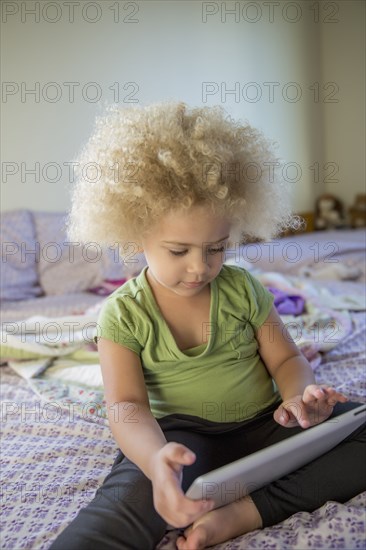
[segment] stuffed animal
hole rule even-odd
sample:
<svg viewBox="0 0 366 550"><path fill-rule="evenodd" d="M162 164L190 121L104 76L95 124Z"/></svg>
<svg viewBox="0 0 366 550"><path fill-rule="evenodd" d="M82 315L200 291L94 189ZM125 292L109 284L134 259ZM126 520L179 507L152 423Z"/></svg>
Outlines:
<svg viewBox="0 0 366 550"><path fill-rule="evenodd" d="M355 228L366 227L366 194L358 194L355 199L354 204L349 210L350 217L351 227Z"/></svg>
<svg viewBox="0 0 366 550"><path fill-rule="evenodd" d="M340 200L333 195L329 194L323 194L317 199L316 204L315 229L321 230L326 229L336 229L344 227L345 223L343 210L343 206Z"/></svg>

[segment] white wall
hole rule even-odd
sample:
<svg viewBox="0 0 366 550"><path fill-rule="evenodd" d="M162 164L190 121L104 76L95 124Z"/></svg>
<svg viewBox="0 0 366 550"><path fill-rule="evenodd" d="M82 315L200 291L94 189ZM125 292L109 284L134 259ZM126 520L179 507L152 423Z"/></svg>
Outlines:
<svg viewBox="0 0 366 550"><path fill-rule="evenodd" d="M322 73L324 82L334 82L339 88L335 103L328 102L324 104L324 163L331 163L324 174L327 178L326 187L327 192L334 194L341 198L345 204L352 204L356 193L366 193L365 180L365 123L366 119L365 106L365 11L366 3L358 0L351 0L340 4L340 24L330 25L324 25L322 36ZM332 177L331 170L338 170Z"/></svg>
<svg viewBox="0 0 366 550"><path fill-rule="evenodd" d="M64 164L73 160L91 131L95 114L116 99L115 92L118 85L121 103L133 99L143 104L168 98L183 100L192 105L222 104L231 115L247 120L264 131L267 136L279 143L279 154L287 163L295 163L300 169L289 168L288 177L292 179L301 174L301 178L294 185L294 209L302 211L312 209L315 196L326 188L322 182L317 182L311 167L317 162L322 169L325 160L337 160L353 177L347 180L347 185L361 185L362 165L357 161L363 138L357 135L362 126L356 115L361 114L363 75L359 50L364 34L362 27L362 2L338 1L340 23L324 22L331 17L320 1L319 18L307 1L285 2L270 7L267 2L238 2L160 1L124 2L104 0L97 2L80 1L74 3L72 15L70 3L45 1L3 2L2 45L3 49L2 70L3 85L2 114L2 209L25 208L54 211L69 207L70 168ZM341 82L345 100L328 106L314 96L314 82L321 88L327 80ZM67 82L76 82L75 99L71 102ZM35 181L35 175L26 171L35 167L39 163L39 181ZM209 83L213 95L203 96L204 83ZM23 93L39 85L36 95ZM271 99L269 82L277 83ZM101 94L100 102L93 102L97 89ZM225 8L238 8L235 14L226 13ZM58 89L60 96L57 101L52 101ZM356 131L340 132L345 126ZM250 101L258 93L258 102ZM228 93L234 88L238 95ZM338 191L343 191L343 179Z"/></svg>

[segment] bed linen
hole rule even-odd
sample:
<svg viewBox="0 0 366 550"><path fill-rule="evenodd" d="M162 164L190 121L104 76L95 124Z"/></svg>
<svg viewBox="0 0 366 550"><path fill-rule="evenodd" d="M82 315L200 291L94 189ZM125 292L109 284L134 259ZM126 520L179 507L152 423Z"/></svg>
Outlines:
<svg viewBox="0 0 366 550"><path fill-rule="evenodd" d="M109 471L117 452L117 448L104 418L92 414L86 406L81 414L77 414L73 407L63 408L56 403L42 400L29 387L26 381L18 376L8 367L2 366L1 370L2 386L2 437L3 445L1 457L2 481L2 549L47 549L51 543L73 518L79 509L92 499L95 491ZM365 512L366 492L343 504L330 502L311 514L300 512L279 525L245 535L225 544L216 545L216 549L273 548L289 549L326 548L365 548ZM341 343L323 356L323 361L316 371L317 381L330 383L342 390L352 399L366 403L365 358L365 331L366 327L364 315L358 312L352 315L354 329ZM177 531L168 532L159 546L160 550L173 550Z"/></svg>
<svg viewBox="0 0 366 550"><path fill-rule="evenodd" d="M4 417L4 435L8 440L6 454L1 457L6 469L6 475L3 479L2 494L2 549L47 549L56 536L72 519L80 508L88 503L109 471L117 449L107 426L100 422L91 421L85 416L78 418L65 411L49 411L25 385L24 381L18 378L6 367L2 367L3 387L7 402L11 402L13 406ZM299 512L279 525L239 537L231 542L214 546L218 549L273 548L289 549L326 548L365 548L365 512L366 494L361 494L345 504L330 502L312 514ZM158 547L161 550L171 550L175 548L176 530L168 533ZM352 368L357 386L357 369ZM14 408L15 402L19 404L19 411ZM343 366L348 365L345 357Z"/></svg>
<svg viewBox="0 0 366 550"><path fill-rule="evenodd" d="M232 260L265 271L284 273L288 275L300 276L313 280L351 280L366 282L366 229L352 229L325 231L319 231L294 235L264 243L253 243L238 247L234 247L227 253Z"/></svg>
<svg viewBox="0 0 366 550"><path fill-rule="evenodd" d="M42 296L38 298L20 301L8 301L1 304L1 323L23 320L35 315L46 315L50 317L60 317L66 315L77 315L83 313L91 307L96 305L102 301L101 297L92 293L83 292L62 295L48 296Z"/></svg>
<svg viewBox="0 0 366 550"><path fill-rule="evenodd" d="M46 549L61 531L72 519L80 508L93 498L94 493L109 471L117 450L105 418L90 411L91 396L82 411L76 412L74 407L60 407L57 402L43 400L29 387L26 380L18 376L8 366L1 368L2 388L2 436L3 446L1 458L2 474L2 548L7 549ZM311 514L300 512L279 525L239 537L232 541L214 547L218 549L271 548L301 549L314 548L365 548L365 514L366 492L343 504L330 502ZM330 383L342 390L352 399L366 403L365 362L365 316L359 312L352 315L353 330L340 344L324 355L322 365L315 371L318 381ZM177 531L168 532L159 546L160 550L173 550Z"/></svg>
<svg viewBox="0 0 366 550"><path fill-rule="evenodd" d="M10 365L0 367L2 412L1 491L2 512L1 523L1 547L7 550L20 548L46 550L82 507L90 501L110 469L117 452L117 447L111 435L103 409L103 398L97 375L95 384L67 383L54 379L20 376ZM315 548L330 548L357 549L366 547L365 537L366 523L365 510L366 492L343 504L329 502L311 514L300 512L278 525L242 536L214 547L220 550L241 550L245 548L306 549ZM361 275L361 282L341 281L328 281L326 287L318 280L310 287L318 289L324 300L333 300L333 307L339 298L337 313L344 324L342 336L332 346L317 350L321 361L314 362L313 366L317 381L331 384L342 391L353 401L366 402L365 352L366 326L364 307L365 290ZM177 530L169 531L159 545L159 550L174 550ZM262 271L263 281L278 282L294 285L294 279L282 279ZM309 295L309 277L298 279L297 291ZM345 296L358 297L358 309L353 301L344 303ZM95 365L94 355L90 355L88 365ZM357 255L361 253L362 246L358 245ZM362 267L359 256L355 262Z"/></svg>

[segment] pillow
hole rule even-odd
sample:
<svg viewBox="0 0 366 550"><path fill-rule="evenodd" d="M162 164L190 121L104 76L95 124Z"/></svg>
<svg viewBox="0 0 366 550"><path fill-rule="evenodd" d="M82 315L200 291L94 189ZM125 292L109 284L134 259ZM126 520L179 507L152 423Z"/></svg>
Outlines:
<svg viewBox="0 0 366 550"><path fill-rule="evenodd" d="M38 255L35 242L36 241L34 223L31 212L24 210L14 210L1 213L1 241L2 259L0 285L0 299L3 301L17 301L31 299L39 296L43 293L39 284L36 261Z"/></svg>
<svg viewBox="0 0 366 550"><path fill-rule="evenodd" d="M47 295L57 295L75 293L85 291L100 284L103 279L102 258L103 254L100 247L97 243L77 244L72 244L66 234L66 214L51 212L34 212L36 239L40 245L39 270L39 280L42 288Z"/></svg>
<svg viewBox="0 0 366 550"><path fill-rule="evenodd" d="M103 275L104 279L110 281L122 279L129 279L139 274L146 265L146 260L144 254L137 252L137 248L132 245L126 245L126 250L120 256L116 245L111 244L111 245L103 249Z"/></svg>
<svg viewBox="0 0 366 550"><path fill-rule="evenodd" d="M253 243L240 246L233 256L251 263L253 267L268 272L278 272L290 275L306 275L304 271L308 269L321 270L331 268L343 260L351 265L350 277L355 279L359 270L364 274L365 270L364 256L366 248L365 230L345 230L318 231L289 236L262 243Z"/></svg>

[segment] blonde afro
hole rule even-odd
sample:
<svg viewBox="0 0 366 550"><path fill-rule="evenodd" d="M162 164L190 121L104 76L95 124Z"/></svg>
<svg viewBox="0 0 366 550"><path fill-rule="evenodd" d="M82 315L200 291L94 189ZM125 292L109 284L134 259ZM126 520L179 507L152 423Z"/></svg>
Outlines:
<svg viewBox="0 0 366 550"><path fill-rule="evenodd" d="M214 212L230 217L233 223L233 237L245 242L246 238L268 240L286 227L295 227L298 221L291 216L287 186L283 180L272 176L280 172L272 146L259 131L248 125L232 120L221 107L205 107L191 108L181 102L163 102L143 107L109 107L105 115L97 118L94 131L78 159L77 180L72 192L72 205L68 220L68 233L71 238L82 242L94 241L102 244L136 242L165 214L173 209L188 208L192 205L204 204Z"/></svg>

